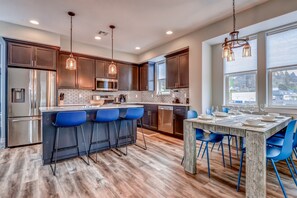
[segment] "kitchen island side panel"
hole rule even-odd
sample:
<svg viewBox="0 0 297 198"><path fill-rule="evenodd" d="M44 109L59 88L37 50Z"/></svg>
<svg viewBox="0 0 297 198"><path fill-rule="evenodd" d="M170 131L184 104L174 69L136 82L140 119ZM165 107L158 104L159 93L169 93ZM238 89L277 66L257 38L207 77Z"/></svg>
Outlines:
<svg viewBox="0 0 297 198"><path fill-rule="evenodd" d="M43 112L42 115L42 154L43 164L49 164L51 156L53 150L54 138L56 128L52 124L55 120L57 112ZM116 147L116 135L119 131L121 123L121 120L115 121L116 129L113 123L105 124L107 123L100 123L96 126L96 130L94 134L93 141L98 141L107 139L105 130L107 130L106 125L110 128L110 135L111 147L114 148ZM59 147L66 147L75 145L75 131L74 127L70 128L60 128ZM86 146L88 150L90 141L93 124L92 120L94 119L96 114L96 110L87 110L87 122L82 125L84 131L86 142ZM128 144L132 144L136 142L137 136L137 121L132 121L122 121L122 128L120 136L124 137L131 132L131 128L133 127L132 133L134 134L133 140L129 139L127 141ZM59 151L57 157L58 160L70 158L77 156L77 152L76 147L72 149ZM103 151L108 149L108 142L104 142L96 145L92 145L90 154L96 151ZM86 155L85 148L83 142L83 140L79 126L78 131L78 141L80 153L82 155ZM119 141L119 146L127 144L126 143L125 137ZM125 113L126 109L120 109L120 113ZM129 130L125 127L127 122Z"/></svg>

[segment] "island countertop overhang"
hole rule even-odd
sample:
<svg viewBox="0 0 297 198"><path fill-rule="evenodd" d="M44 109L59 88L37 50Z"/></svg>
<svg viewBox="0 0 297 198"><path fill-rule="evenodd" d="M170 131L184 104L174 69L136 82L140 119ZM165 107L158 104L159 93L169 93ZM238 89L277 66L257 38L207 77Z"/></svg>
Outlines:
<svg viewBox="0 0 297 198"><path fill-rule="evenodd" d="M108 109L119 109L136 108L141 108L144 106L142 105L132 105L114 104L109 104L111 105L107 105L97 106L93 105L87 106L89 105L83 106L76 106L58 107L60 106L52 107L41 107L38 109L42 112L40 113L54 112L71 111L89 110L93 110Z"/></svg>

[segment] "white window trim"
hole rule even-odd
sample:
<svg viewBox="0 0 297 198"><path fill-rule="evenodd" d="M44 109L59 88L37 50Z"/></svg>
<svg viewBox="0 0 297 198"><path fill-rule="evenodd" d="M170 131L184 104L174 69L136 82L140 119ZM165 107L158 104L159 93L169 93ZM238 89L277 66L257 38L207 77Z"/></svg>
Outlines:
<svg viewBox="0 0 297 198"><path fill-rule="evenodd" d="M255 74L256 78L255 76L256 82L255 81L256 91L256 98L255 105L258 105L258 74L257 70L249 70L251 71L237 72L224 74L224 105L227 106L235 106L233 105L244 106L248 104L238 103L229 103L229 87L228 78L234 76L246 74Z"/></svg>
<svg viewBox="0 0 297 198"><path fill-rule="evenodd" d="M159 87L159 82L158 75L159 77L158 73L159 67L158 69L160 63L161 64L165 63L165 66L167 66L166 64L166 60L161 60L163 61L156 62L155 69L156 73L155 77L156 87L156 95L159 96L165 96L170 95L170 90L168 89L167 88L168 92L169 93L165 92L160 92ZM165 82L167 77L167 75L165 78ZM166 72L166 69L165 70Z"/></svg>
<svg viewBox="0 0 297 198"><path fill-rule="evenodd" d="M290 65L288 66L277 67L269 68L267 70L267 74L268 76L267 80L268 98L268 107L271 108L290 108L290 109L295 107L295 109L297 108L296 105L273 105L272 102L272 72L280 71L285 70L290 70L294 69L297 70L297 65L294 66Z"/></svg>

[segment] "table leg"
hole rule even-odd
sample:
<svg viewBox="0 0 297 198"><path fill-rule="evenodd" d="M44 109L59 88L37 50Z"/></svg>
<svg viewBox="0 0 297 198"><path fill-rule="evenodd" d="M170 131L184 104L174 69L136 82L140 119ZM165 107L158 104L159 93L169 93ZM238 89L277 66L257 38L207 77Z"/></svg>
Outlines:
<svg viewBox="0 0 297 198"><path fill-rule="evenodd" d="M260 133L252 131L247 131L246 134L246 197L251 198L265 198L266 196L266 142L265 133Z"/></svg>
<svg viewBox="0 0 297 198"><path fill-rule="evenodd" d="M193 123L185 120L184 123L184 162L183 164L185 172L187 172L191 174L196 174L196 131L193 127Z"/></svg>

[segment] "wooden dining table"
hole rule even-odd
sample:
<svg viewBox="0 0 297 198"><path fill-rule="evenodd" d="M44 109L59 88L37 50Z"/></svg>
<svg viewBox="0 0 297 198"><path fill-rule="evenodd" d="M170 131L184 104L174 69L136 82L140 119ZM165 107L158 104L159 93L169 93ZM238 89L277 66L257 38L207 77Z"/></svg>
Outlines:
<svg viewBox="0 0 297 198"><path fill-rule="evenodd" d="M266 139L270 137L287 126L292 117L284 117L276 119L274 122L263 122L266 126L256 127L247 126L244 124L247 119L261 119L262 115L242 114L240 115L232 115L225 117L215 117L210 120L205 120L198 118L184 120L184 156L185 156L183 165L186 173L196 174L196 129L202 129L207 132L213 131L219 133L235 135L239 137L245 138L246 156L246 197L253 198L266 198Z"/></svg>

